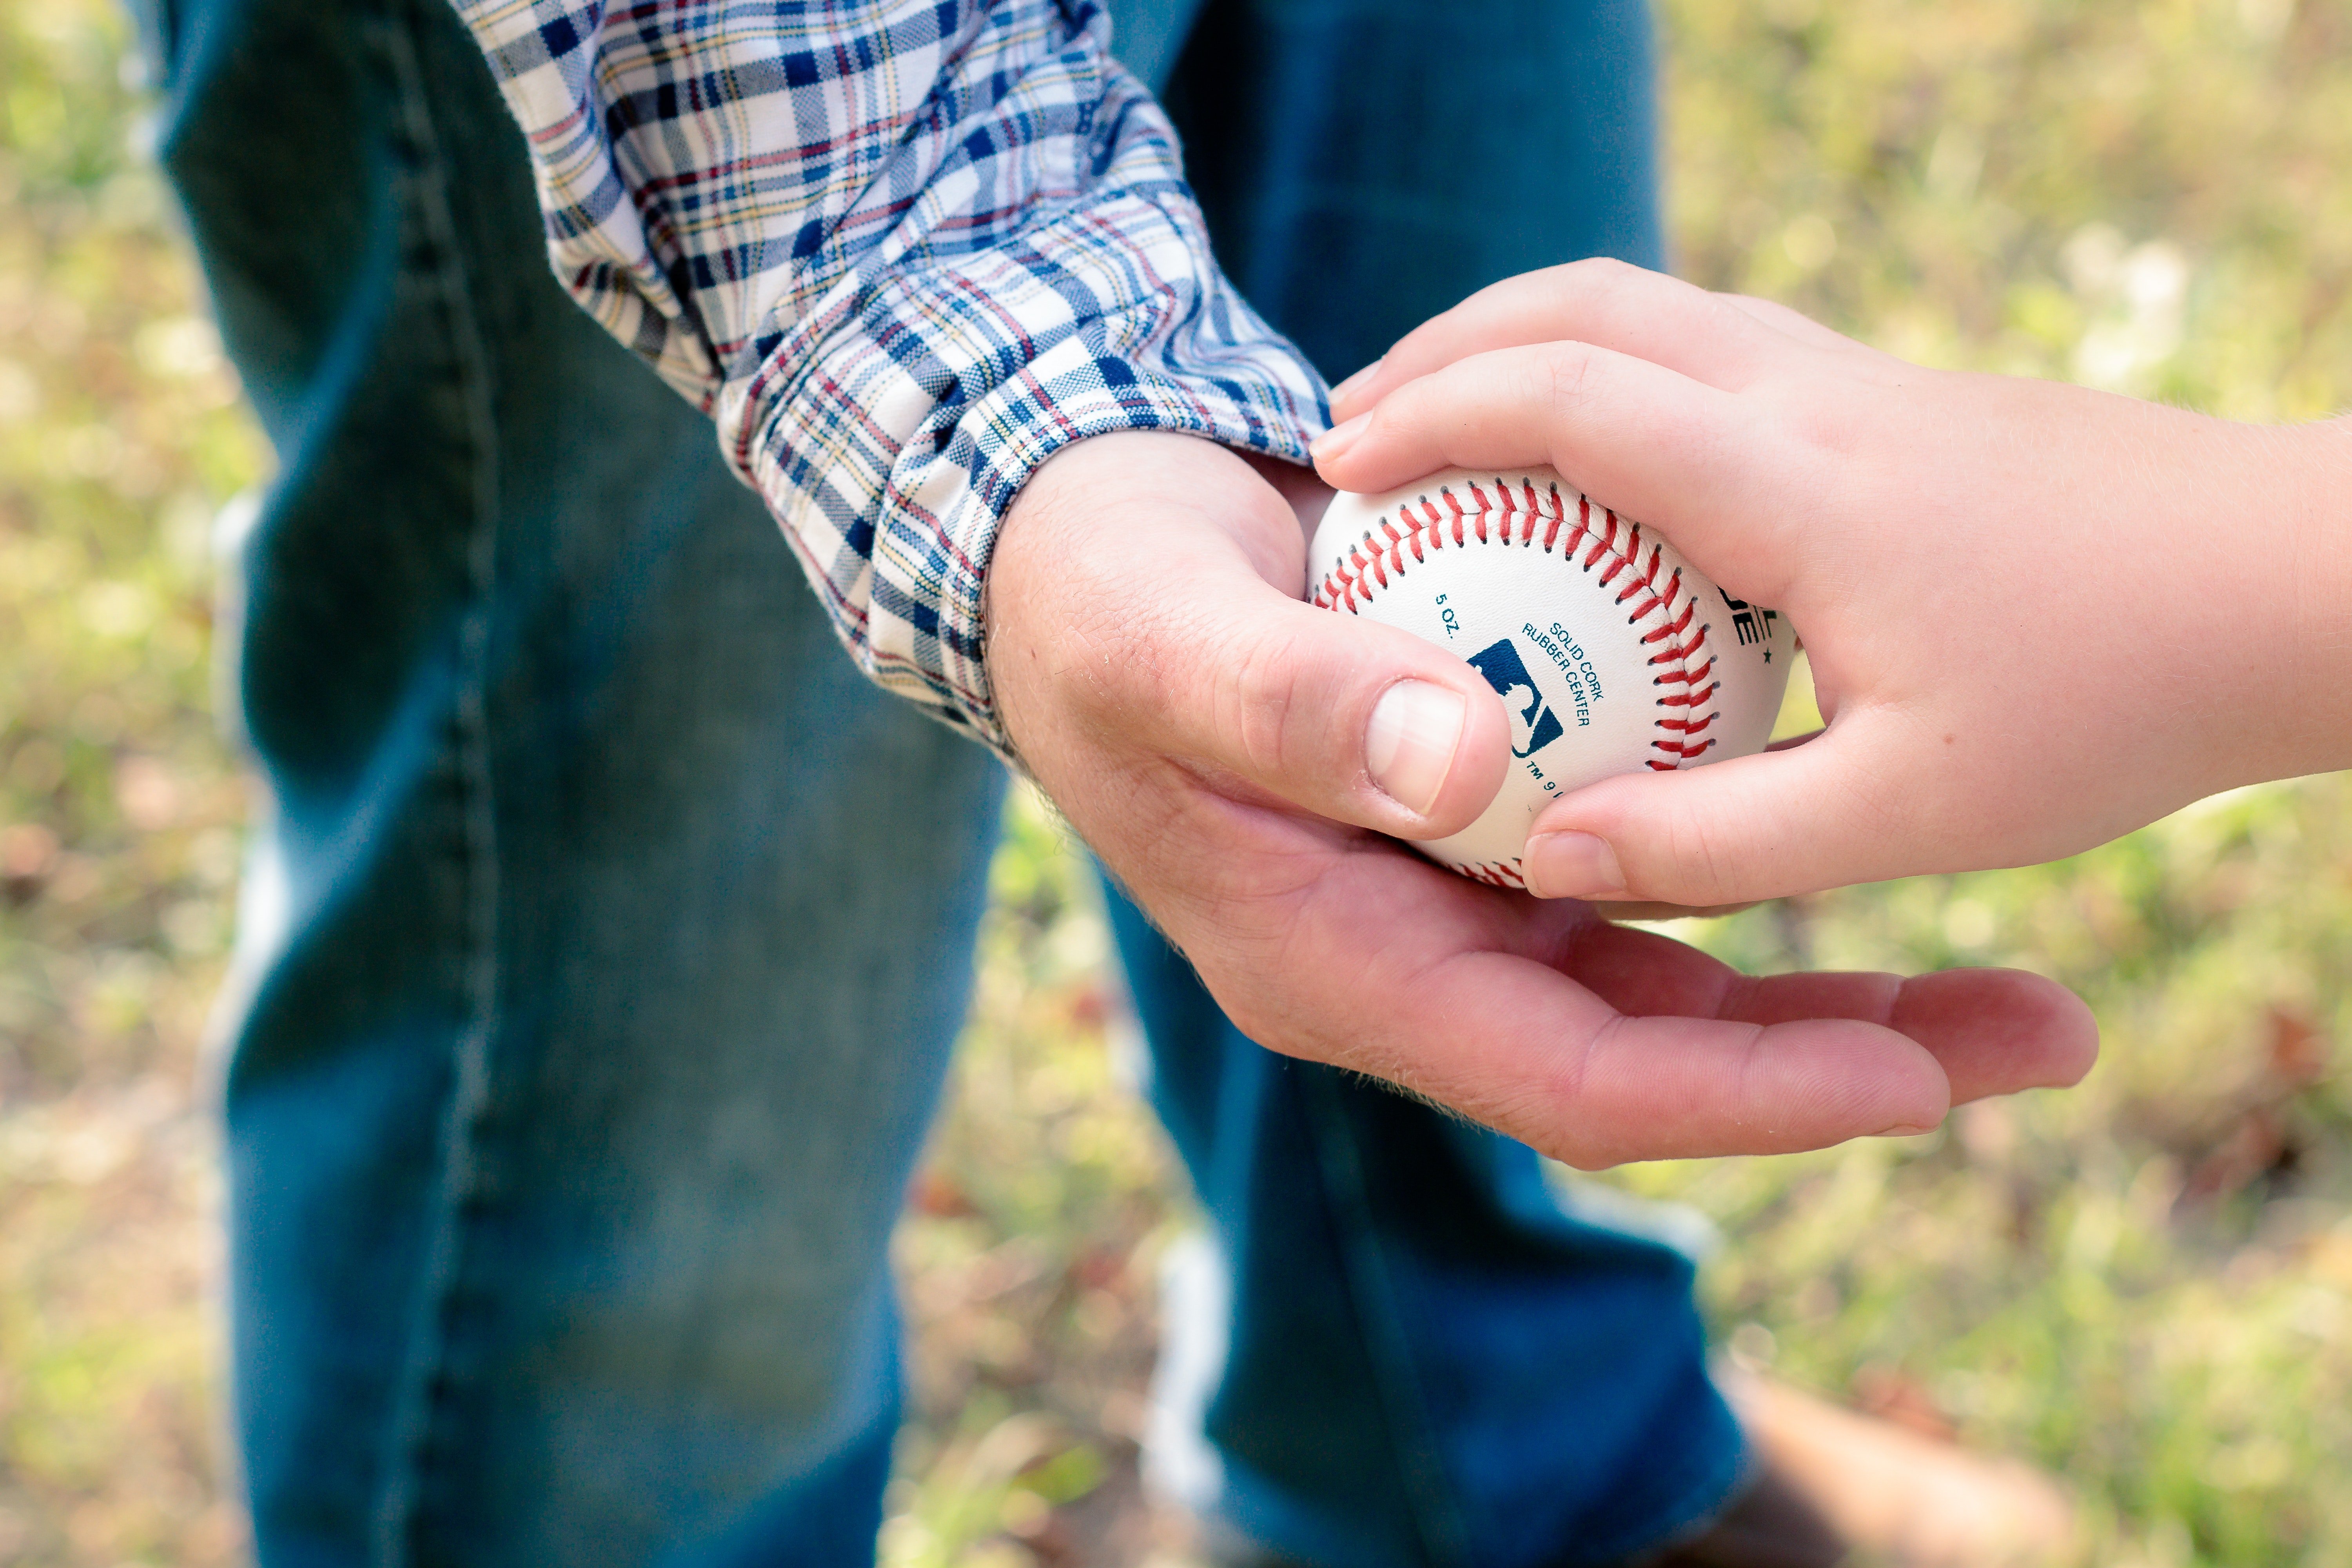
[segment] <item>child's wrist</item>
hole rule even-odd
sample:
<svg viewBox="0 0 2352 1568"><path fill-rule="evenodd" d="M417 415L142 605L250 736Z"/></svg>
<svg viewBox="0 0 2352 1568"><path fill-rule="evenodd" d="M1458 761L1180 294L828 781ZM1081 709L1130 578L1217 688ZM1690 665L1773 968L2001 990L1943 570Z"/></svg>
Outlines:
<svg viewBox="0 0 2352 1568"><path fill-rule="evenodd" d="M2271 717L2261 776L2276 779L2352 768L2352 420L2340 419L2294 426L2242 426L2244 463L2239 502L2276 524L2257 535L2268 548L2257 568L2265 582L2261 616L2275 629L2265 640L2261 710Z"/></svg>

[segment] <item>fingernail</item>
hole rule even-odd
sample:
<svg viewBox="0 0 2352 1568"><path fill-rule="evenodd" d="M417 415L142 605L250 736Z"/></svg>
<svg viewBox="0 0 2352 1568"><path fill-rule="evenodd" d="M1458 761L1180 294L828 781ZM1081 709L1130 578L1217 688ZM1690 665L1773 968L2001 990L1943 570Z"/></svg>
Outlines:
<svg viewBox="0 0 2352 1568"><path fill-rule="evenodd" d="M1591 898L1625 891L1623 874L1612 847L1599 837L1580 832L1565 831L1542 834L1530 838L1523 848L1521 868L1528 890L1539 899Z"/></svg>
<svg viewBox="0 0 2352 1568"><path fill-rule="evenodd" d="M1919 1136L1934 1131L1940 1123L1898 1124L1881 1131L1876 1136L1885 1138L1895 1138Z"/></svg>
<svg viewBox="0 0 2352 1568"><path fill-rule="evenodd" d="M1384 356L1353 374L1332 387L1329 399L1334 405L1343 401L1351 391L1372 378L1384 362Z"/></svg>
<svg viewBox="0 0 2352 1568"><path fill-rule="evenodd" d="M1409 679L1391 685L1376 704L1368 725L1365 742L1366 768L1383 793L1415 813L1425 816L1433 808L1448 774L1465 727L1467 709L1464 697L1446 688Z"/></svg>
<svg viewBox="0 0 2352 1568"><path fill-rule="evenodd" d="M1349 420L1327 431L1310 444L1310 453L1318 460L1335 458L1342 453L1360 437L1371 416L1368 413Z"/></svg>

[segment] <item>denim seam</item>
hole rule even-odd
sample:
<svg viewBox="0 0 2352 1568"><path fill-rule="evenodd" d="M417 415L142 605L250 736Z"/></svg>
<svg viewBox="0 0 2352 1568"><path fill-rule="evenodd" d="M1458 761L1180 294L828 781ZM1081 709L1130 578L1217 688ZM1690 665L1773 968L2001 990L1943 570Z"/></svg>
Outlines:
<svg viewBox="0 0 2352 1568"><path fill-rule="evenodd" d="M441 1181L412 1329L392 1405L386 1470L371 1556L377 1568L394 1568L411 1560L435 1415L448 1348L450 1301L462 1269L466 1218L483 1184L478 1128L488 1100L499 981L497 837L487 717L488 663L499 504L496 424L486 345L474 310L446 183L446 163L413 30L421 24L413 4L396 0L378 24L395 100L396 126L416 160L404 178L423 237L434 252L429 279L446 329L471 444L474 521L467 556L468 603L458 625L459 655L452 718L463 813L462 851L467 921L463 973L468 1016L456 1039L450 1096L440 1133Z"/></svg>
<svg viewBox="0 0 2352 1568"><path fill-rule="evenodd" d="M1397 1438L1394 1448L1409 1506L1426 1559L1449 1568L1472 1563L1467 1523L1453 1499L1424 1392L1416 1375L1402 1313L1392 1290L1365 1185L1361 1160L1343 1110L1333 1102L1335 1085L1329 1073L1310 1071L1302 1075L1314 1121L1318 1159L1336 1202L1346 1205L1340 1247L1365 1327L1381 1402L1389 1413Z"/></svg>

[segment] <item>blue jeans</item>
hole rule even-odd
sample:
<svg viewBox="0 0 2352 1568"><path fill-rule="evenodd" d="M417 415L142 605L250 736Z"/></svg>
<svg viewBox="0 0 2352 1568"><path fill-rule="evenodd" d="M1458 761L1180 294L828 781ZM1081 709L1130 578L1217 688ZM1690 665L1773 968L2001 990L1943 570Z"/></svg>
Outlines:
<svg viewBox="0 0 2352 1568"><path fill-rule="evenodd" d="M991 758L866 687L839 655L773 524L722 469L707 426L576 310L547 277L523 149L442 0L154 0L148 18L168 98L161 136L245 384L278 449L282 472L229 554L226 690L264 785L225 1019L235 1419L264 1565L867 1563L901 1397L887 1243L961 1016L1003 779ZM1153 1092L1209 1216L1210 1310L1173 1326L1187 1350L1163 1392L1186 1426L1192 1500L1244 1538L1312 1563L1531 1565L1612 1561L1707 1514L1737 1480L1738 1433L1706 1379L1683 1257L1563 1213L1528 1151L1340 1074L1273 1057L1241 1038L1131 908L1114 921L1154 1056ZM1202 11L1147 0L1134 37L1159 40L1220 243L1244 286L1332 373L1351 369L1425 312L1502 273L1597 249L1654 261L1647 23L1635 0L1213 0ZM1456 86L1418 85L1442 58L1465 61Z"/></svg>

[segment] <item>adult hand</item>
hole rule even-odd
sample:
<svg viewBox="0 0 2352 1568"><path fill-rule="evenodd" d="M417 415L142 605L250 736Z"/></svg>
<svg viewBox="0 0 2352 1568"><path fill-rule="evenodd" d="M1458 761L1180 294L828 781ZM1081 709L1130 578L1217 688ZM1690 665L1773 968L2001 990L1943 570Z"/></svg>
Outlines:
<svg viewBox="0 0 2352 1568"><path fill-rule="evenodd" d="M1606 780L1552 803L1534 824L1527 859L1529 886L1549 896L1710 903L1766 898L1909 874L2031 864L2088 848L2223 787L2352 763L2352 423L2259 428L2054 383L1927 371L1862 346L1777 305L1708 292L1618 263L1580 263L1499 283L1417 330L1335 400L1342 422L1317 447L1322 473L1345 489L1379 491L1442 467L1549 463L1595 499L1656 529L1733 595L1782 609L1805 641L1828 729L1809 744L1685 772Z"/></svg>
<svg viewBox="0 0 2352 1568"><path fill-rule="evenodd" d="M2096 1036L2082 1004L2053 984L2015 972L1962 971L1905 981L1877 973L1748 978L1664 937L1611 925L1584 904L1544 904L1437 869L1385 836L1437 837L1468 824L1493 795L1507 761L1507 717L1482 679L1459 660L1408 634L1302 604L1305 534L1298 510L1249 460L1185 436L1135 433L1078 442L1038 470L1006 519L990 567L990 665L1003 721L1029 771L1197 970L1238 1026L1269 1047L1379 1075L1581 1166L1654 1157L1786 1151L1935 1125L1955 1100L2076 1080L2093 1058Z"/></svg>

